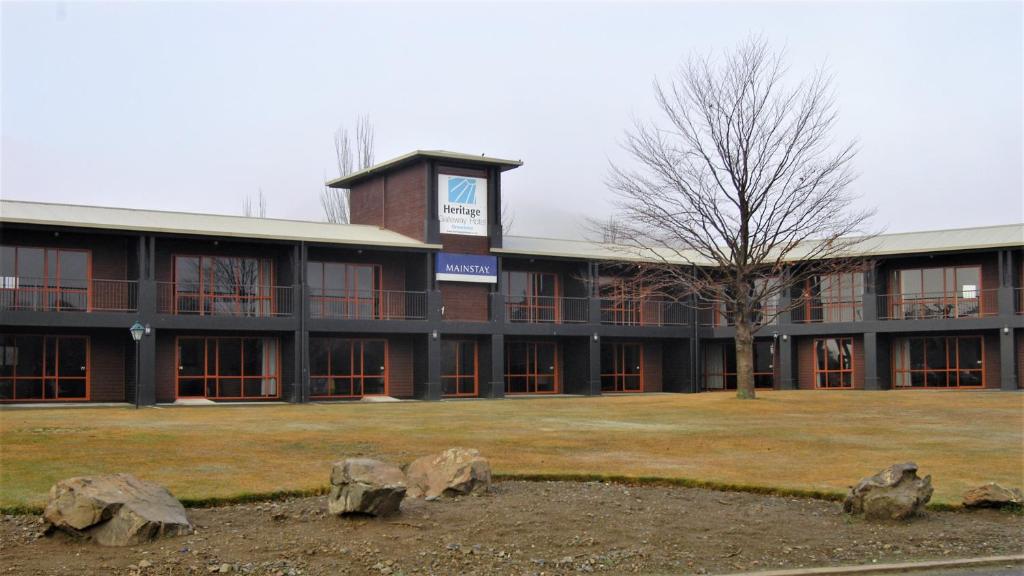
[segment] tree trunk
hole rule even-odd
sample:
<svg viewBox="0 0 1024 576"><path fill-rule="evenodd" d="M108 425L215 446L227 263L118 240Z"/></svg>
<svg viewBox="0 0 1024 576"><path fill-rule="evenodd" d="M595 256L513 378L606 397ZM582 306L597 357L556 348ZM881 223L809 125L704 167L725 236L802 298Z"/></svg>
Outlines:
<svg viewBox="0 0 1024 576"><path fill-rule="evenodd" d="M737 319L735 341L736 359L737 399L755 399L755 394L753 367L753 336L749 322L744 319Z"/></svg>

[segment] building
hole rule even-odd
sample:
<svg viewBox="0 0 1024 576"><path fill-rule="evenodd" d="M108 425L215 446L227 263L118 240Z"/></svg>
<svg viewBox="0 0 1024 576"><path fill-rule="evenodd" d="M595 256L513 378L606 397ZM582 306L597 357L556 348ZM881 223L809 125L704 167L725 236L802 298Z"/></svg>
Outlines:
<svg viewBox="0 0 1024 576"><path fill-rule="evenodd" d="M707 391L736 387L729 316L689 299L635 298L621 291L621 278L609 272L608 258L622 257L606 246L580 241L504 236L500 225L501 175L521 162L437 151L416 151L329 183L351 189L351 225L10 201L0 203L0 316L0 399L4 402L114 402L169 403L184 399L306 402L388 395L401 398L498 397L515 394L581 394ZM881 389L949 387L1014 390L1024 378L1024 224L881 236L865 251L866 271L821 279L807 286L808 302L758 332L755 357L757 386L778 388ZM136 346L127 329L138 320L150 329Z"/></svg>

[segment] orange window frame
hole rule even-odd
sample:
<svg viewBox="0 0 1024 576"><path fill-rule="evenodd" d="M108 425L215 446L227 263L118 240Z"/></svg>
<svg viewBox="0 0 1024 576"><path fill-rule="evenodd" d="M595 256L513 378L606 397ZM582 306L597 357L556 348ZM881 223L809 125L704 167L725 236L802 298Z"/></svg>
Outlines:
<svg viewBox="0 0 1024 576"><path fill-rule="evenodd" d="M644 311L640 298L632 298L626 286L626 280L617 279L601 287L601 309L602 317L610 313L611 321L614 325L623 325L632 326L645 324Z"/></svg>
<svg viewBox="0 0 1024 576"><path fill-rule="evenodd" d="M839 389L850 389L854 388L855 370L855 354L853 337L838 337L836 338L816 338L813 343L814 362L813 367L814 388L826 390ZM820 368L819 353L826 350L826 342L834 340L841 344L845 342L849 345L845 349L849 351L849 368L832 369L828 368L826 360L824 369ZM827 382L830 374L839 374L841 386L828 386ZM819 376L823 376L826 384L822 385ZM844 349L840 344L840 352ZM842 367L842 357L839 363Z"/></svg>
<svg viewBox="0 0 1024 576"><path fill-rule="evenodd" d="M91 397L91 342L88 336L71 335L33 334L1 334L0 338L11 337L37 337L41 339L43 372L41 376L18 376L16 363L12 376L5 376L0 378L11 382L12 392L12 398L0 400L0 403L10 403L27 401L42 402L59 402L88 401ZM85 376L60 376L60 352L62 340L82 340L85 344ZM60 397L59 392L61 380L85 381L85 396L76 397ZM32 380L39 381L43 397L17 398L17 384L19 380L24 381ZM49 347L47 342L51 339L55 339L56 348L52 364L57 373L53 374L47 373ZM55 398L45 398L46 388L45 384L46 380L54 380ZM0 354L5 353L0 349Z"/></svg>
<svg viewBox="0 0 1024 576"><path fill-rule="evenodd" d="M987 377L984 336L936 336L931 338L942 338L944 342L944 354L946 358L946 368L928 368L927 355L927 346L923 345L924 362L925 368L915 369L908 365L904 367L902 355L898 353L899 344L903 342L909 347L911 340L919 340L923 341L929 338L924 336L898 338L892 343L893 388L908 389L920 388L925 389L947 389L951 388L980 389L986 387ZM978 342L981 364L981 368L963 368L959 366L960 359L959 348L961 340L974 340ZM900 374L906 374L909 383L915 373L923 374L925 385L916 388L910 384L902 385L898 384ZM980 384L975 385L960 385L960 372L972 372L981 374ZM945 373L947 385L943 386L928 386L927 381L927 373ZM955 386L948 383L952 380L956 380ZM954 360L951 366L950 358Z"/></svg>
<svg viewBox="0 0 1024 576"><path fill-rule="evenodd" d="M718 391L737 390L738 384L734 342L715 342L713 347L704 347L703 371L705 387L710 376L721 376L723 384L721 388L708 389L712 391ZM756 339L754 343L753 355L755 388L766 388L757 386L757 376L768 376L772 378L772 388L775 388L775 371L757 371L757 343ZM714 350L718 350L721 355L722 371L712 371L708 369L707 356ZM732 352L733 364L732 370L729 367L729 362L727 362ZM773 354L771 365L775 366L775 358Z"/></svg>
<svg viewBox="0 0 1024 576"><path fill-rule="evenodd" d="M645 387L644 362L644 345L637 343L626 343L614 342L606 345L612 346L613 364L611 371L605 371L603 365L601 370L602 392L642 393ZM625 371L626 364L625 360L627 348L636 348L639 364L639 370L635 372ZM638 388L634 389L627 389L625 384L627 378L637 378ZM611 388L605 388L603 382L606 377L613 379L613 384Z"/></svg>
<svg viewBox="0 0 1024 576"><path fill-rule="evenodd" d="M256 316L274 316L277 311L275 294L275 272L272 259L248 256L197 254L174 254L172 261L174 303L173 314L218 315L242 315L242 302L256 302ZM223 293L214 291L217 284L213 279L207 277L204 261L210 259L229 259L233 261L234 293ZM198 258L198 275L199 279L197 292L179 290L181 282L178 276L178 262L180 258ZM255 295L245 295L240 292L242 283L238 273L241 267L236 265L242 260L254 260L259 270ZM197 303L196 311L187 310L183 311L179 305L182 297L195 298ZM222 312L217 309L217 303L226 302L234 302L234 314ZM209 312L206 304L210 304Z"/></svg>
<svg viewBox="0 0 1024 576"><path fill-rule="evenodd" d="M234 337L179 336L175 339L175 367L181 366L181 348L180 344L182 340L200 340L203 344L203 375L182 376L179 368L175 368L175 398L204 398L212 400L268 400L281 398L281 349L279 337ZM268 339L274 342L276 367L273 373L267 373L268 359L264 356L262 363L262 375L245 375L244 340L256 340L261 343ZM239 340L239 360L241 375L219 375L220 342L225 340ZM274 379L276 394L251 396L245 394L245 382L253 380L265 380L270 378ZM198 380L203 379L203 395L180 395L180 380ZM220 396L220 380L239 380L241 395L237 396ZM215 371L210 373L210 341L216 342L213 362ZM216 393L212 396L208 394L208 380L214 380Z"/></svg>
<svg viewBox="0 0 1024 576"><path fill-rule="evenodd" d="M552 272L518 271L504 271L506 291L510 283L510 277L514 274L521 274L526 276L527 293L523 302L514 302L506 301L506 317L515 322L524 322L533 323L542 322L561 323L561 297L562 289L559 275ZM546 296L538 294L542 279L549 277L553 280L554 288L554 296ZM552 298L551 304L542 303L545 298ZM550 316L546 316L543 312L550 312ZM507 297L512 295L506 292Z"/></svg>
<svg viewBox="0 0 1024 576"><path fill-rule="evenodd" d="M911 268L893 271L891 277L891 285L895 287L898 292L894 294L896 302L889 301L890 306L889 315L896 318L906 318L904 306L908 303L936 303L942 305L953 305L955 313L954 317L959 317L962 302L975 302L977 306L977 313L979 317L987 315L983 308L984 281L982 265L964 265L962 266L936 266L924 268ZM959 283L959 274L960 270L977 270L978 284L975 298L963 298L957 289ZM924 289L924 273L929 270L941 270L943 281L942 295L937 297L928 295L933 293ZM904 293L902 287L902 275L909 273L918 273L922 287L919 293ZM948 286L948 273L951 269L953 273L953 286ZM910 316L912 320L918 316Z"/></svg>
<svg viewBox="0 0 1024 576"><path fill-rule="evenodd" d="M356 344L358 344L359 352L359 372L355 374L354 369L350 374L334 373L332 355L328 348L328 374L310 374L310 380L317 379L326 379L331 382L329 386L333 389L335 380L347 380L350 384L350 390L355 390L358 384L359 394L311 394L309 398L322 399L338 399L359 398L367 396L388 396L390 389L390 352L387 339L371 339L316 337L315 340L329 345L337 341L343 341L353 343L350 347L350 365L354 368L356 355ZM384 357L384 372L380 375L367 375L365 369L365 350L364 343L383 343ZM384 389L382 394L365 394L365 380L371 378L383 378Z"/></svg>
<svg viewBox="0 0 1024 576"><path fill-rule="evenodd" d="M508 371L510 353L510 346L506 343L505 356L505 372L504 377L506 395L529 394L558 394L560 390L560 363L559 346L553 342L531 342L515 342L510 344L524 345L526 352L526 359L527 371L523 373L512 373ZM539 347L550 347L553 360L554 371L550 373L539 371ZM509 378L526 378L526 392L509 392ZM540 376L551 376L553 380L552 390L546 390L542 391L538 389ZM532 366L532 371L528 368Z"/></svg>
<svg viewBox="0 0 1024 576"><path fill-rule="evenodd" d="M478 395L479 362L479 349L478 342L474 340L443 340L442 347L446 344L450 343L455 345L455 352L456 356L455 360L456 372L453 374L442 373L441 377L442 381L442 391L448 388L443 384L448 380L454 380L456 392L451 394L447 393L442 394L445 397L474 397ZM461 363L462 345L468 343L472 344L473 356L473 374L465 374L461 373L462 361ZM472 385L472 391L462 392L462 382L471 377ZM445 365L442 358L442 366Z"/></svg>
<svg viewBox="0 0 1024 576"><path fill-rule="evenodd" d="M821 291L819 282L819 291L816 295L813 291L814 279L805 280L804 291L806 298L804 306L805 322L825 322L844 321L834 319L847 312L852 321L859 321L858 312L862 310L864 285L865 281L864 271L830 274L826 275L830 278L828 291ZM861 293L857 294L857 283L855 275L861 275L860 283ZM814 310L820 310L820 320L814 318Z"/></svg>
<svg viewBox="0 0 1024 576"><path fill-rule="evenodd" d="M310 295L311 304L319 307L319 318L335 318L339 316L327 313L330 305L342 305L346 313L340 316L345 319L379 319L383 317L383 311L381 306L383 287L382 266L378 264L322 261L311 261L307 264L319 266L321 270L321 279L320 286L309 286L320 290L320 295ZM356 268L370 268L373 279L374 287L369 298L361 296L351 283L346 280L352 277L350 271ZM340 265L345 267L346 286L341 289L327 288L326 264ZM366 318L359 314L353 315L347 311L354 309L359 310L360 306L369 303L373 312ZM331 296L329 292L340 292L342 296Z"/></svg>
<svg viewBox="0 0 1024 576"><path fill-rule="evenodd" d="M93 281L92 251L87 249L14 245L2 245L14 249L15 256L14 269L15 287L6 286L6 276L0 285L0 303L13 302L13 309L18 309L18 295L22 293L39 294L42 304L32 309L55 310L63 310L61 294L85 294L85 304L84 309L76 306L68 309L76 311L92 311L92 291ZM67 288L62 285L61 263L60 256L62 252L84 253L86 257L86 288ZM19 254L20 250L43 250L43 277L24 277L41 281L43 285L38 287L24 288L20 287ZM54 268L56 272L54 285L50 285L50 258L55 258L56 264ZM56 305L51 306L49 302L50 296L56 294Z"/></svg>

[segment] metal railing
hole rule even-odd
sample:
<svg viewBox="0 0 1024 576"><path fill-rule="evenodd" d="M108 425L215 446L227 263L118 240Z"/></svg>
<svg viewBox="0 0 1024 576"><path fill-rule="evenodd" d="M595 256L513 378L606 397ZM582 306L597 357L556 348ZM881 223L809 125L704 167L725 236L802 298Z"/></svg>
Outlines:
<svg viewBox="0 0 1024 576"><path fill-rule="evenodd" d="M205 291L198 291L198 285L191 283L157 282L157 312L163 314L211 316L261 317L291 316L293 312L293 286L257 286L253 287L221 286L204 287Z"/></svg>
<svg viewBox="0 0 1024 576"><path fill-rule="evenodd" d="M792 310L791 314L792 322L797 323L822 323L845 322L858 322L863 320L863 299L856 299L811 298Z"/></svg>
<svg viewBox="0 0 1024 576"><path fill-rule="evenodd" d="M589 298L583 297L560 297L542 296L526 297L510 302L510 296L506 295L506 318L508 322L517 323L585 323L589 321Z"/></svg>
<svg viewBox="0 0 1024 576"><path fill-rule="evenodd" d="M0 310L76 312L135 312L138 308L138 287L136 281L99 279L74 281L18 277L4 277L0 289Z"/></svg>
<svg viewBox="0 0 1024 576"><path fill-rule="evenodd" d="M708 327L726 327L735 326L734 313L724 305L716 302L699 301L697 305L697 321L699 326ZM771 325L779 323L779 314L775 305L764 305L754 314L752 320L755 325Z"/></svg>
<svg viewBox="0 0 1024 576"><path fill-rule="evenodd" d="M638 326L682 326L687 324L687 306L680 301L653 299L632 299L606 298L601 300L601 323L609 325Z"/></svg>
<svg viewBox="0 0 1024 576"><path fill-rule="evenodd" d="M883 320L907 320L977 318L998 315L997 289L967 291L956 293L909 293L880 295L879 318Z"/></svg>
<svg viewBox="0 0 1024 576"><path fill-rule="evenodd" d="M426 292L400 291L321 291L308 297L311 318L354 320L422 320L426 318L427 301Z"/></svg>

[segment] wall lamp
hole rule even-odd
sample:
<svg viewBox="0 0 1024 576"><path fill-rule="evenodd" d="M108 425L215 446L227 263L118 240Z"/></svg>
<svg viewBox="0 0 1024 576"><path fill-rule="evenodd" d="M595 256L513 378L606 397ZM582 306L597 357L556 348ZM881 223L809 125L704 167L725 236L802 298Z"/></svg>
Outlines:
<svg viewBox="0 0 1024 576"><path fill-rule="evenodd" d="M437 340L439 336L439 334L437 330L436 329L432 331L431 334L432 339Z"/></svg>
<svg viewBox="0 0 1024 576"><path fill-rule="evenodd" d="M1004 326L1002 329L1003 333L1005 334L1009 334L1010 332L1010 330L1008 326Z"/></svg>
<svg viewBox="0 0 1024 576"><path fill-rule="evenodd" d="M592 337L594 342L598 342L599 341L599 337L598 333L594 333Z"/></svg>
<svg viewBox="0 0 1024 576"><path fill-rule="evenodd" d="M787 341L789 337L785 334L784 333L781 337L781 338L783 341Z"/></svg>

